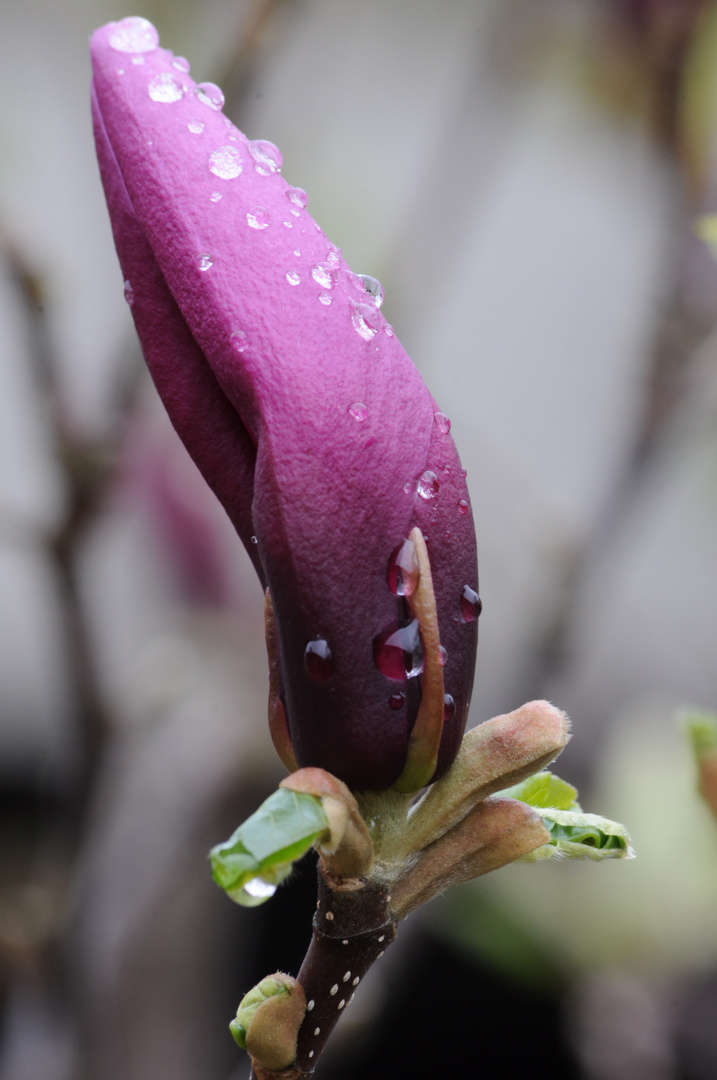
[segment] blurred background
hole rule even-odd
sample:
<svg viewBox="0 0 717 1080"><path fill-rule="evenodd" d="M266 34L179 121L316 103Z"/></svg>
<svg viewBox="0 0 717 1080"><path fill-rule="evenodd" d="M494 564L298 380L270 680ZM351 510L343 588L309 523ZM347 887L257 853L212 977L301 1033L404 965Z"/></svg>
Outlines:
<svg viewBox="0 0 717 1080"><path fill-rule="evenodd" d="M698 223L717 208L717 12L707 0L152 0L130 11L101 0L0 0L0 1027L0 1080L245 1080L249 1064L226 1030L240 997L266 972L298 969L310 932L315 870L308 861L263 909L240 910L211 884L205 855L272 791L282 772L267 735L262 593L240 543L172 431L144 369L124 296L90 137L87 37L96 24L137 13L155 22L164 45L191 59L194 78L223 85L228 113L249 136L278 143L288 181L309 191L311 212L356 270L382 279L386 314L452 423L475 506L484 608L472 724L544 695L571 713L574 735L558 771L580 787L582 806L627 823L639 855L632 864L515 866L441 898L402 926L398 942L361 988L318 1071L318 1078L424 1078L499 1069L503 1080L528 1074L591 1080L710 1080L717 1076L717 824L696 794L695 769L674 713L683 705L717 707L717 267Z"/></svg>

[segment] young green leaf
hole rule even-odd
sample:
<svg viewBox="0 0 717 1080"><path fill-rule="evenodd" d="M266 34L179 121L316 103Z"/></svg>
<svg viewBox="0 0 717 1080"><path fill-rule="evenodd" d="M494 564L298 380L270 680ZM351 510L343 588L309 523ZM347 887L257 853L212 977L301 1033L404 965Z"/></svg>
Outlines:
<svg viewBox="0 0 717 1080"><path fill-rule="evenodd" d="M328 820L319 797L279 787L234 833L229 840L214 847L210 853L213 880L234 900L244 906L255 906L270 898L278 884L290 873L293 862L300 858L328 828Z"/></svg>
<svg viewBox="0 0 717 1080"><path fill-rule="evenodd" d="M634 853L629 834L623 825L598 815L588 814L578 810L565 810L535 807L551 836L550 842L523 857L523 861L538 861L557 858L578 858L598 861L608 858L634 858Z"/></svg>
<svg viewBox="0 0 717 1080"><path fill-rule="evenodd" d="M536 808L554 808L562 810L568 810L579 809L577 801L578 790L570 784L548 771L542 771L530 777L518 784L501 792L501 796L515 798Z"/></svg>

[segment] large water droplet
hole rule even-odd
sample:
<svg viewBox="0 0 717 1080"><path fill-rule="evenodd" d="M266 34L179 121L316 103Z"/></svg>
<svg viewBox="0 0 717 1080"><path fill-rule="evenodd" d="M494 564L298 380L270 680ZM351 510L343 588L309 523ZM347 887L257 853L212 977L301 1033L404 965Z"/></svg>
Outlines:
<svg viewBox="0 0 717 1080"><path fill-rule="evenodd" d="M311 272L313 278L322 288L331 290L337 282L337 273L336 269L326 262L315 264Z"/></svg>
<svg viewBox="0 0 717 1080"><path fill-rule="evenodd" d="M147 19L140 17L129 17L117 22L110 24L111 31L109 41L110 47L118 51L128 53L145 53L155 50L159 43L159 35L156 29Z"/></svg>
<svg viewBox="0 0 717 1080"><path fill-rule="evenodd" d="M272 143L266 140L255 140L249 143L249 148L255 163L255 169L261 175L269 175L276 172L280 172L283 164L283 158L280 150Z"/></svg>
<svg viewBox="0 0 717 1080"><path fill-rule="evenodd" d="M210 255L206 253L199 256L198 261L198 267L200 271L206 271L210 269L213 265L213 260Z"/></svg>
<svg viewBox="0 0 717 1080"><path fill-rule="evenodd" d="M124 296L127 303L131 308L134 303L135 297L134 290L130 280L128 279L124 281Z"/></svg>
<svg viewBox="0 0 717 1080"><path fill-rule="evenodd" d="M357 422L362 423L368 418L368 411L366 407L363 403L357 402L350 405L347 411Z"/></svg>
<svg viewBox="0 0 717 1080"><path fill-rule="evenodd" d="M264 207L258 206L254 206L246 214L248 226L258 230L263 230L269 226L269 216L267 211Z"/></svg>
<svg viewBox="0 0 717 1080"><path fill-rule="evenodd" d="M411 540L405 539L392 553L388 562L387 577L388 586L394 594L402 596L411 596L414 592L419 580L419 569L415 546Z"/></svg>
<svg viewBox="0 0 717 1080"><path fill-rule="evenodd" d="M267 899L273 896L276 892L277 886L266 882L260 878L254 878L247 882L243 887L244 891L254 898L261 899Z"/></svg>
<svg viewBox="0 0 717 1080"><path fill-rule="evenodd" d="M426 470L419 479L417 485L417 491L420 497L426 500L431 500L435 498L439 492L440 484L435 473L430 470Z"/></svg>
<svg viewBox="0 0 717 1080"><path fill-rule="evenodd" d="M469 508L468 502L464 499L460 499L458 503L458 511L461 516L465 516L468 512Z"/></svg>
<svg viewBox="0 0 717 1080"><path fill-rule="evenodd" d="M234 351L238 353L243 353L248 346L249 342L248 336L246 332L242 330L235 330L230 337L230 342Z"/></svg>
<svg viewBox="0 0 717 1080"><path fill-rule="evenodd" d="M446 723L452 719L455 713L456 706L453 697L449 694L444 694L443 722Z"/></svg>
<svg viewBox="0 0 717 1080"><path fill-rule="evenodd" d="M203 132L205 125L200 119L194 118L188 122L188 129L191 133L196 134L200 134Z"/></svg>
<svg viewBox="0 0 717 1080"><path fill-rule="evenodd" d="M447 415L441 412L436 412L434 415L434 419L439 431L443 434L448 434L451 429L451 422Z"/></svg>
<svg viewBox="0 0 717 1080"><path fill-rule="evenodd" d="M220 111L223 108L225 101L224 95L220 87L215 84L208 82L203 82L197 86L196 92L198 100L203 104L211 108L216 111Z"/></svg>
<svg viewBox="0 0 717 1080"><path fill-rule="evenodd" d="M316 638L307 644L304 656L304 664L308 675L316 682L325 682L333 675L335 667L332 652L326 640L321 638Z"/></svg>
<svg viewBox="0 0 717 1080"><path fill-rule="evenodd" d="M210 156L209 161L209 168L212 173L218 177L226 180L236 178L242 171L242 158L237 148L230 145L226 145L214 151Z"/></svg>
<svg viewBox="0 0 717 1080"><path fill-rule="evenodd" d="M365 291L369 298L368 302L373 304L377 309L382 306L384 299L384 290L379 280L369 275L359 274L358 277L363 284Z"/></svg>
<svg viewBox="0 0 717 1080"><path fill-rule="evenodd" d="M190 62L185 57L177 56L172 61L172 66L176 69L184 73L190 73Z"/></svg>
<svg viewBox="0 0 717 1080"><path fill-rule="evenodd" d="M180 82L170 72L162 72L153 78L150 83L148 88L148 92L151 99L156 102L171 103L180 100L183 96L184 90Z"/></svg>
<svg viewBox="0 0 717 1080"><path fill-rule="evenodd" d="M466 584L462 592L460 600L460 610L464 622L473 622L480 616L482 609L482 602L478 593Z"/></svg>
<svg viewBox="0 0 717 1080"><path fill-rule="evenodd" d="M289 187L286 193L290 201L296 206L304 209L308 203L308 195L303 189L296 187Z"/></svg>
<svg viewBox="0 0 717 1080"><path fill-rule="evenodd" d="M378 331L381 323L381 318L376 308L372 305L365 303L356 303L351 300L351 318L353 326L359 334L364 340L369 341L373 338Z"/></svg>
<svg viewBox="0 0 717 1080"><path fill-rule="evenodd" d="M292 270L287 272L285 276L287 281L290 285L295 286L299 285L301 280L300 275L296 270Z"/></svg>
<svg viewBox="0 0 717 1080"><path fill-rule="evenodd" d="M423 671L424 661L418 621L414 619L407 626L401 627L394 625L375 637L373 643L374 658L378 668L386 677L399 681L415 677Z"/></svg>

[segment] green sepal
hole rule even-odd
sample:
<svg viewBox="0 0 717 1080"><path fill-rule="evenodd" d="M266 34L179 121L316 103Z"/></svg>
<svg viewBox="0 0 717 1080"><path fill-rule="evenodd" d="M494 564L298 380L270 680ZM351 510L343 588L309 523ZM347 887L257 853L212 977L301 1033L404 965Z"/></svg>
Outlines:
<svg viewBox="0 0 717 1080"><path fill-rule="evenodd" d="M523 861L531 862L559 858L578 858L598 861L609 858L634 858L634 852L629 834L623 825L600 816L579 811L534 807L551 835L550 842L523 857Z"/></svg>
<svg viewBox="0 0 717 1080"><path fill-rule="evenodd" d="M501 796L514 798L536 808L554 808L562 810L580 810L577 800L578 790L567 782L547 770L537 773L518 784L510 788L500 792Z"/></svg>
<svg viewBox="0 0 717 1080"><path fill-rule="evenodd" d="M711 755L717 752L717 714L707 710L686 710L680 715L684 724L691 742L693 750L697 758Z"/></svg>
<svg viewBox="0 0 717 1080"><path fill-rule="evenodd" d="M278 884L290 873L293 862L300 858L328 828L328 820L319 797L279 787L234 833L229 840L214 847L210 852L212 876L216 884L227 892L231 899L243 906L256 906L268 900ZM246 887L252 883L256 883L253 890Z"/></svg>

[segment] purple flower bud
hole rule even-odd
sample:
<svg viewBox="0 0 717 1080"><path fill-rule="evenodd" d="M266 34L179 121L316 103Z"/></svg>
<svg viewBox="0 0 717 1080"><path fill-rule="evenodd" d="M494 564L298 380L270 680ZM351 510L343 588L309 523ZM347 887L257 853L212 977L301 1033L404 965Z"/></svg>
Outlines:
<svg viewBox="0 0 717 1080"><path fill-rule="evenodd" d="M224 506L272 598L280 663L279 688L298 765L322 767L355 788L383 789L402 776L430 660L454 706L440 710L442 729L436 777L452 763L465 727L474 670L478 620L465 617L464 590L478 591L475 538L464 475L445 418L379 309L383 294L376 280L354 274L306 211L306 194L282 179L280 152L268 142L249 140L224 117L219 88L194 84L183 63L158 46L156 32L145 19L129 19L100 28L92 35L92 104L98 158L126 289L146 360L170 418L200 470ZM436 645L413 610L416 564L405 543L416 526L426 538L440 637L440 666L425 656L424 638Z"/></svg>

